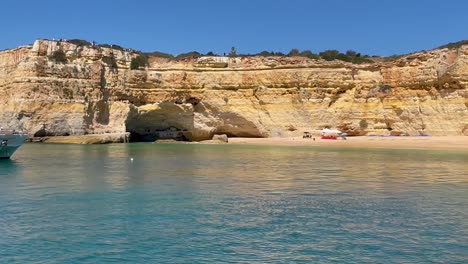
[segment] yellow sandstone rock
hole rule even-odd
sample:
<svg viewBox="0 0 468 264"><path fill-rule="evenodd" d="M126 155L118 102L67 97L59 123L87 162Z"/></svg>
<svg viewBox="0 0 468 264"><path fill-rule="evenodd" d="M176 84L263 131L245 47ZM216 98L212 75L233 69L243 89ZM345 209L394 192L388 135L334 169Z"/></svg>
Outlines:
<svg viewBox="0 0 468 264"><path fill-rule="evenodd" d="M176 60L150 58L148 68L130 71L130 63L138 54L129 50L121 50L92 46L80 46L67 42L39 40L32 45L0 52L0 88L1 94L0 122L3 126L18 127L23 126L31 136L58 136L130 132L139 135L157 135L162 131L173 130L180 131L190 140L211 139L214 134L243 137L266 137L299 136L305 131L315 132L326 126L339 128L353 135L380 134L397 134L468 135L468 45L455 49L442 49L415 53L395 61L356 65L340 61L329 62L298 57L210 57ZM58 49L66 53L66 61L59 62L53 57Z"/></svg>

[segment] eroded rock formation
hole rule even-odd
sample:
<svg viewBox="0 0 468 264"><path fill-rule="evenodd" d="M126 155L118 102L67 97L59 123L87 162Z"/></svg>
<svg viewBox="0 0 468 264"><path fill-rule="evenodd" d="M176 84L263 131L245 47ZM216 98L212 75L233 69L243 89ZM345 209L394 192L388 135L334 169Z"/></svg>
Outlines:
<svg viewBox="0 0 468 264"><path fill-rule="evenodd" d="M33 136L75 135L129 132L142 137L156 137L163 131L177 131L190 140L211 139L214 134L243 137L301 136L304 131L316 131L326 127L339 128L353 135L404 133L412 134L425 133L436 135L468 135L468 45L455 49L442 49L415 53L392 62L357 65L339 61L327 62L298 57L205 57L197 59L173 60L150 57L148 68L130 71L130 61L138 55L132 51L90 46L79 46L66 42L39 40L32 45L0 52L0 86L1 96L0 122L3 126L16 127L23 126ZM57 61L56 54L59 49L65 53L66 61Z"/></svg>

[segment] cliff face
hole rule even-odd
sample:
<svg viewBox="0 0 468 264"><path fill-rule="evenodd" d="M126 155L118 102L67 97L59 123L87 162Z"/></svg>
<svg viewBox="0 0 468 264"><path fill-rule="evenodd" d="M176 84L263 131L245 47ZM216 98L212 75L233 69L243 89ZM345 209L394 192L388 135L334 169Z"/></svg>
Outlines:
<svg viewBox="0 0 468 264"><path fill-rule="evenodd" d="M207 139L216 133L225 133L231 136L271 137L300 135L305 131L319 130L326 126L341 129L353 135L404 133L412 134L425 133L436 135L468 135L468 45L454 50L445 49L416 53L392 62L358 65L337 61L332 62L318 61L297 57L253 57L241 58L207 57L174 61L158 58L150 58L150 65L147 69L130 70L130 60L138 54L130 52L97 47L82 47L66 42L39 40L32 45L0 52L0 85L1 97L0 122L3 126L16 127L23 126L32 136L71 135L130 132L142 138L178 131L191 140ZM67 62L56 62L53 58L56 50L65 51Z"/></svg>

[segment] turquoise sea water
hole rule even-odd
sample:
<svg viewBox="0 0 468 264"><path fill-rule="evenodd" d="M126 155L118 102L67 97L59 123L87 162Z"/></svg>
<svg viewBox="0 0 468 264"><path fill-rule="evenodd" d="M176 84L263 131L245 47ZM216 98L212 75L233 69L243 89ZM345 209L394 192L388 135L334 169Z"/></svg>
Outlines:
<svg viewBox="0 0 468 264"><path fill-rule="evenodd" d="M189 145L136 143L108 145L69 145L25 144L11 159L0 162L0 263L468 263L468 152L447 152L435 151L340 149L304 147L278 147L234 145Z"/></svg>

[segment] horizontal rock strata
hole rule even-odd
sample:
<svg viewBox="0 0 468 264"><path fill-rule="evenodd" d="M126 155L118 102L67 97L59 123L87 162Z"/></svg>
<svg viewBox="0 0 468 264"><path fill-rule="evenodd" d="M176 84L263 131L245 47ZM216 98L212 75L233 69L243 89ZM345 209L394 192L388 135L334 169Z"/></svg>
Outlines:
<svg viewBox="0 0 468 264"><path fill-rule="evenodd" d="M92 46L80 46L67 42L39 40L32 45L0 52L0 86L1 96L0 122L4 127L25 128L32 137L42 137L130 132L134 139L146 140L178 138L193 140L211 139L215 134L225 134L231 137L274 137L302 135L304 131L314 132L326 127L338 128L352 135L397 134L468 135L468 45L455 49L442 49L415 53L392 62L357 65L339 61L330 62L299 57L208 57L171 60L160 58L149 58L149 67L131 70L130 63L138 54L130 50L121 50ZM60 49L66 57L58 57Z"/></svg>

